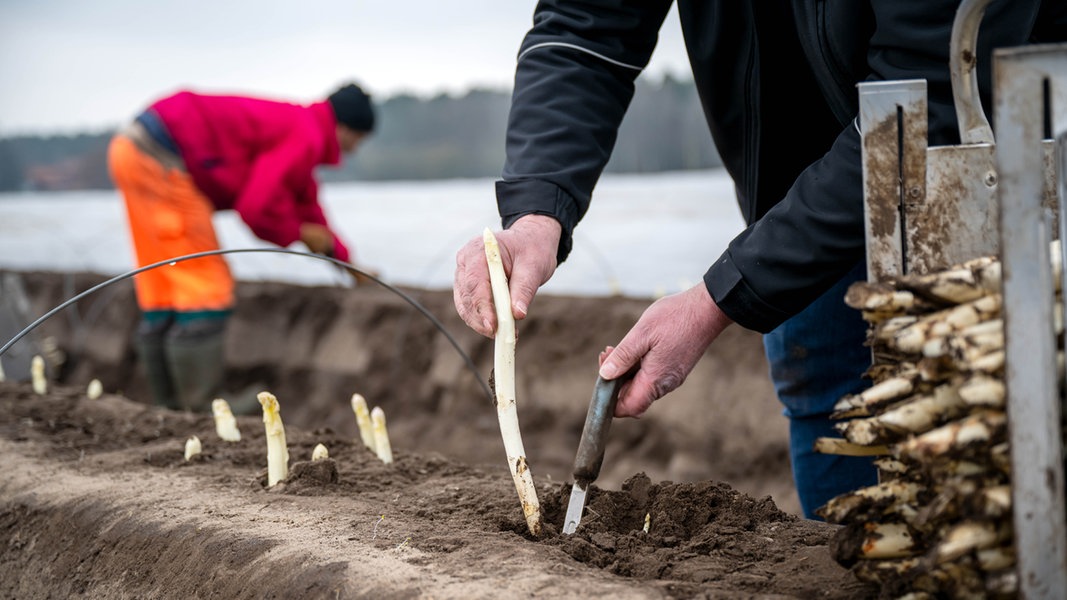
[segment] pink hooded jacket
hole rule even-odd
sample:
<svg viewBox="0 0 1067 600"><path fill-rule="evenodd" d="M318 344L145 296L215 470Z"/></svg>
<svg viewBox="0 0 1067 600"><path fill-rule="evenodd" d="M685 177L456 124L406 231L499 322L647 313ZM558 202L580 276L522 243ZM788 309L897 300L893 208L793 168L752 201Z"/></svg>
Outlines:
<svg viewBox="0 0 1067 600"><path fill-rule="evenodd" d="M217 210L234 209L258 238L286 247L300 239L299 230L302 223L328 224L318 200L318 186L312 170L319 164L334 165L340 163L340 151L336 135L336 120L330 104L324 101L306 106L247 97L202 95L188 91L182 91L155 102L150 107L162 120L175 143L195 184L213 203ZM349 261L349 250L334 233L334 258Z"/></svg>

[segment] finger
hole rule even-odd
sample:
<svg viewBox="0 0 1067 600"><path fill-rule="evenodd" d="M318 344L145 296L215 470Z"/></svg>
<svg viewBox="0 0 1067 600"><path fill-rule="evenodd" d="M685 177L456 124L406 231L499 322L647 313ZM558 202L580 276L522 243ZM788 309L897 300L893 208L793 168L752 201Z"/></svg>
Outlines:
<svg viewBox="0 0 1067 600"><path fill-rule="evenodd" d="M607 357L611 354L614 349L615 348L611 346L607 346L604 350L599 353L598 360L598 366L602 366Z"/></svg>
<svg viewBox="0 0 1067 600"><path fill-rule="evenodd" d="M632 380L621 386L619 396L615 411L615 417L638 417L645 413L654 401L658 398L657 389L653 378L643 370L639 370Z"/></svg>
<svg viewBox="0 0 1067 600"><path fill-rule="evenodd" d="M649 351L649 344L636 329L632 329L620 343L605 358L599 369L599 374L603 379L610 380L618 378L629 371L640 362L641 358Z"/></svg>
<svg viewBox="0 0 1067 600"><path fill-rule="evenodd" d="M536 293L543 281L543 274L534 266L527 261L520 260L512 265L509 282L509 290L511 297L512 312L516 320L524 319L527 315L531 304Z"/></svg>
<svg viewBox="0 0 1067 600"><path fill-rule="evenodd" d="M454 302L458 314L468 326L481 335L492 338L496 328L496 320L488 271L488 265L484 255L484 250L480 237L465 245L457 255L457 265L453 288Z"/></svg>

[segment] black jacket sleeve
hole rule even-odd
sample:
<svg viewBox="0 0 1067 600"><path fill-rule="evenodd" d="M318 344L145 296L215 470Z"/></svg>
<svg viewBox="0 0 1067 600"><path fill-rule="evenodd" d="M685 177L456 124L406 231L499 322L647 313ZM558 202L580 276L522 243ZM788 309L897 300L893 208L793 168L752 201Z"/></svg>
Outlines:
<svg viewBox="0 0 1067 600"><path fill-rule="evenodd" d="M860 138L854 123L845 127L827 153L802 172L783 199L732 241L724 255L705 273L704 281L720 308L738 324L762 332L770 331L821 295L864 258L865 251ZM929 142L932 146L960 143L948 69L951 28L958 3L954 0L941 0L913 3L888 0L871 2L877 25L870 39L865 73L856 73L856 80L882 81L926 78L928 84ZM1003 0L991 4L980 28L978 51L979 80L986 112L991 108L990 69L992 48L1023 45L1031 38L1040 3L1034 0ZM774 165L760 165L763 170Z"/></svg>
<svg viewBox="0 0 1067 600"><path fill-rule="evenodd" d="M588 209L592 191L614 147L619 126L633 94L634 80L648 62L657 40L658 32L671 2L667 0L633 0L625 2L574 2L542 0L536 7L533 27L522 43L518 59L506 144L506 159L502 180L496 183L498 206L505 229L525 214L546 214L559 220L563 230L556 261L563 262L571 250L573 229Z"/></svg>

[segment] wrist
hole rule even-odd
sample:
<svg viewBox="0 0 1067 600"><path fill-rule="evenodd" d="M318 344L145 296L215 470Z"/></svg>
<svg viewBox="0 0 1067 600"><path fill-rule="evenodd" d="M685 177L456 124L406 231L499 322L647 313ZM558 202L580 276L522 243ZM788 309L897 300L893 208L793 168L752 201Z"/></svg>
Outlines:
<svg viewBox="0 0 1067 600"><path fill-rule="evenodd" d="M711 295L705 284L702 282L695 285L686 292L692 296L697 307L696 311L700 318L701 329L712 339L716 337L734 321L721 310Z"/></svg>

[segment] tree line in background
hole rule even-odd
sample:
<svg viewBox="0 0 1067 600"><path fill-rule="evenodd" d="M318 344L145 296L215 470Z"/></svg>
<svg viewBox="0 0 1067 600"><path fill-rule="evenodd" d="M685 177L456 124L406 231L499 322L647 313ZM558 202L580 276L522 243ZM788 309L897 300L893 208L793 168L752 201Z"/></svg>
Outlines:
<svg viewBox="0 0 1067 600"><path fill-rule="evenodd" d="M340 168L319 170L322 181L439 179L461 177L498 177L503 165L506 122L510 101L510 92L477 89L460 96L440 95L425 99L410 95L396 95L378 103L379 124L374 135L365 142L355 160L345 160ZM618 141L607 172L651 172L710 168L722 165L708 134L694 84L667 76L658 82L638 81L634 99L619 132ZM20 136L0 138L0 191L37 190L105 189L112 188L106 164L107 150L112 131L63 136Z"/></svg>

